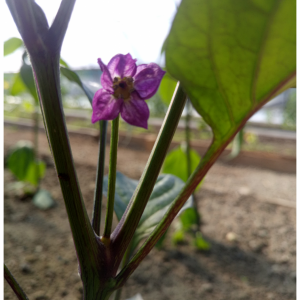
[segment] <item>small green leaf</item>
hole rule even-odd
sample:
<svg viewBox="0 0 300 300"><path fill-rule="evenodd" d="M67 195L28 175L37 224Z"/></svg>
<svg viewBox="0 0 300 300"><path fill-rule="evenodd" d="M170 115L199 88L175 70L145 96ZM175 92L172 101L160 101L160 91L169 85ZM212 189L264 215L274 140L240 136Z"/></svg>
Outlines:
<svg viewBox="0 0 300 300"><path fill-rule="evenodd" d="M161 83L159 87L158 93L162 100L166 105L169 105L171 101L177 84L177 80L173 79L170 74L166 73L162 79Z"/></svg>
<svg viewBox="0 0 300 300"><path fill-rule="evenodd" d="M162 168L162 172L168 174L172 174L178 177L184 181L185 182L186 182L188 178L187 161L186 153L183 151L182 147L178 147L173 150L169 152L164 162L164 164ZM194 171L198 165L201 159L199 155L195 150L191 149L190 150L191 166L191 170ZM198 189L200 188L201 184L202 183L200 183L197 188Z"/></svg>
<svg viewBox="0 0 300 300"><path fill-rule="evenodd" d="M12 86L10 90L10 94L13 96L15 96L27 91L26 87L22 80L20 73L16 73L13 79L13 83Z"/></svg>
<svg viewBox="0 0 300 300"><path fill-rule="evenodd" d="M23 41L21 39L14 37L4 42L4 56L6 56L12 53L21 47L23 47Z"/></svg>
<svg viewBox="0 0 300 300"><path fill-rule="evenodd" d="M176 245L181 243L185 241L184 240L185 231L181 229L177 230L176 230L172 236L172 242Z"/></svg>
<svg viewBox="0 0 300 300"><path fill-rule="evenodd" d="M67 65L66 61L61 58L60 59L60 65L65 66L63 67L69 68L68 63Z"/></svg>
<svg viewBox="0 0 300 300"><path fill-rule="evenodd" d="M24 181L26 177L31 164L34 163L35 159L34 155L34 151L31 143L27 141L19 141L10 151L10 152L7 163L8 163L8 167L18 180L23 181Z"/></svg>
<svg viewBox="0 0 300 300"><path fill-rule="evenodd" d="M166 237L168 230L166 230L164 234L162 236L158 241L155 246L156 248L160 250L163 246L163 243Z"/></svg>
<svg viewBox="0 0 300 300"><path fill-rule="evenodd" d="M60 67L61 74L67 78L69 80L77 84L83 91L89 100L92 106L92 102L94 95L94 93L84 84L76 73L67 68L63 66Z"/></svg>
<svg viewBox="0 0 300 300"><path fill-rule="evenodd" d="M153 191L142 216L134 236L132 250L132 252L141 240L150 234L163 217L165 213L184 185L184 182L180 179L172 175L167 174L167 175L164 174L159 176L155 185ZM130 179L121 173L117 171L114 209L118 219L120 220L138 184L138 181ZM103 194L107 196L108 177L104 176L104 185ZM181 210L180 213L192 205L192 200L190 197Z"/></svg>
<svg viewBox="0 0 300 300"><path fill-rule="evenodd" d="M198 232L197 231L196 236L194 240L194 244L196 248L202 251L206 251L210 250L211 246L210 243L205 240L200 232Z"/></svg>
<svg viewBox="0 0 300 300"><path fill-rule="evenodd" d="M197 212L194 207L191 207L187 209L180 215L180 219L182 227L183 230L186 231L190 230L192 227L198 224L198 219L199 217Z"/></svg>

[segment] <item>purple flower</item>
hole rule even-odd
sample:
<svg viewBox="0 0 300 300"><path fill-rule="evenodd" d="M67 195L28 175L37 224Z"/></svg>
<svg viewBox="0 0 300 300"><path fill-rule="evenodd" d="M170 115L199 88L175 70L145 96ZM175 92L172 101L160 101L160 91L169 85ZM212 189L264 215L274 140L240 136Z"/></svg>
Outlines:
<svg viewBox="0 0 300 300"><path fill-rule="evenodd" d="M136 59L132 59L130 54L125 55L119 54L111 59L107 66L102 62L100 58L97 60L102 71L101 80L102 89L98 90L94 95L92 107L93 106L92 123L102 120L114 120L120 112L122 117L128 123L132 125L142 127L147 129L147 123L149 116L149 109L145 101L155 94L165 73L157 64L153 63L136 66Z"/></svg>

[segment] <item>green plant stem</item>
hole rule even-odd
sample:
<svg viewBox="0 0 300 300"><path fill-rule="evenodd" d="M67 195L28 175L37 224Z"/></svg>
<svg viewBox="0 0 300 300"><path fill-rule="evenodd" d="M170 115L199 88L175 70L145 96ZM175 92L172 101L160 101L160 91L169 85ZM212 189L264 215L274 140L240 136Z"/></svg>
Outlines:
<svg viewBox="0 0 300 300"><path fill-rule="evenodd" d="M132 243L129 244L131 245L129 245L127 250L126 251L122 261L121 268L122 269L126 266L130 258L131 254ZM114 300L120 300L121 298L122 291L122 287L117 290L116 291L114 296Z"/></svg>
<svg viewBox="0 0 300 300"><path fill-rule="evenodd" d="M187 167L187 178L189 178L192 173L191 162L191 158L190 131L190 122L191 114L190 116L191 105L190 101L188 98L186 106L187 110L185 121L185 139L186 147ZM193 207L196 213L197 219L197 231L201 230L200 229L200 221L197 204L195 200L195 194L193 191L192 196Z"/></svg>
<svg viewBox="0 0 300 300"><path fill-rule="evenodd" d="M186 95L179 83L178 83L172 100L158 136L138 185L128 205L126 210L119 223L112 235L112 249L115 256L115 266L114 268L116 271L128 246L131 241L152 191L158 176L165 157L182 113L186 100Z"/></svg>
<svg viewBox="0 0 300 300"><path fill-rule="evenodd" d="M20 300L28 300L28 298L25 293L20 286L9 270L5 264L4 265L4 276L6 280L11 287L14 292L18 298Z"/></svg>
<svg viewBox="0 0 300 300"><path fill-rule="evenodd" d="M101 213L102 202L103 182L104 173L105 165L105 152L106 146L107 126L107 122L108 121L104 120L99 122L100 128L99 151L97 170L95 190L94 199L94 205L92 223L93 228L95 232L99 237L100 235Z"/></svg>
<svg viewBox="0 0 300 300"><path fill-rule="evenodd" d="M191 174L191 162L190 147L191 149L190 142L190 102L191 101L187 100L186 107L187 109L185 121L185 139L186 147L187 165L187 176L188 178Z"/></svg>
<svg viewBox="0 0 300 300"><path fill-rule="evenodd" d="M107 211L106 215L104 232L103 237L103 241L109 240L111 234L112 224L114 209L115 187L116 179L117 152L118 145L119 131L119 114L118 117L112 121L111 137L110 154L110 160L109 169L108 182L107 205Z"/></svg>

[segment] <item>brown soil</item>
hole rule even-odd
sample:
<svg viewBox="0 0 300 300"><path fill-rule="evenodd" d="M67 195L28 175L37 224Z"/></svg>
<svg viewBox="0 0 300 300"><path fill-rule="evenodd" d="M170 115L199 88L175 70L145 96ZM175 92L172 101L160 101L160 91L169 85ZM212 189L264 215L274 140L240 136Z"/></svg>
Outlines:
<svg viewBox="0 0 300 300"><path fill-rule="evenodd" d="M154 249L128 281L123 292L123 300L140 292L144 300L162 299L179 300L201 299L206 300L250 299L261 300L270 299L287 300L296 298L296 213L295 209L296 183L295 175L245 167L216 163L209 172L201 189L196 195L198 205L202 218L202 233L212 246L208 253L199 252L189 242L175 247L168 236L162 250ZM19 191L11 190L9 184L15 180L8 170L4 170L4 261L15 276L31 300L54 299L82 299L82 287L78 274L76 257L62 197L44 134L40 132L39 143L39 152L48 165L46 176L42 181L42 188L50 191L58 206L47 211L42 211L35 207L29 199L21 200ZM87 137L71 136L71 143L79 179L89 215L91 215L98 148L97 140ZM150 152L136 150L123 147L121 141L118 154L118 170L132 178L139 179ZM20 139L32 140L32 132L5 127L4 133L5 151ZM17 299L6 282L3 299ZM230 242L230 237L236 238Z"/></svg>

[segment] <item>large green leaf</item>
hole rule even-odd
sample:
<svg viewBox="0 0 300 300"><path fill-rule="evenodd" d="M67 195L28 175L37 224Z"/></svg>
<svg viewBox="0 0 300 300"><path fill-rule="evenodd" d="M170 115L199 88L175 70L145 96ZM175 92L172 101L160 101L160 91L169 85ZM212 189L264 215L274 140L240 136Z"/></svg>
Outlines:
<svg viewBox="0 0 300 300"><path fill-rule="evenodd" d="M188 178L187 159L186 153L183 150L181 146L180 146L169 152L164 162L164 164L162 168L162 173L171 174L175 175L181 179L185 182L186 182ZM191 170L194 171L198 165L201 159L199 155L195 150L191 149L190 150ZM201 183L200 183L196 189L200 188Z"/></svg>
<svg viewBox="0 0 300 300"><path fill-rule="evenodd" d="M184 182L180 179L172 175L164 174L159 176L149 200L139 223L133 239L133 250L141 240L152 232L156 225L160 222L170 205L184 186ZM116 185L114 209L118 220L120 220L132 196L134 191L138 184L138 181L130 179L121 173L117 171L116 180ZM104 176L104 186L103 193L106 197L107 195L108 177ZM191 197L180 211L192 206Z"/></svg>
<svg viewBox="0 0 300 300"><path fill-rule="evenodd" d="M222 143L230 138L249 117L266 102L282 91L295 85L296 69L296 0L269 0L265 1L253 0L182 0L168 37L164 45L166 56L166 66L169 73L175 78L180 81L197 111L212 128L214 134L215 142Z"/></svg>
<svg viewBox="0 0 300 300"><path fill-rule="evenodd" d="M64 76L69 80L77 84L83 91L89 100L92 105L92 102L94 94L87 86L87 85L83 83L78 75L73 71L62 65L61 64L60 70L62 75ZM61 62L62 64L62 61Z"/></svg>
<svg viewBox="0 0 300 300"><path fill-rule="evenodd" d="M23 41L21 39L14 37L4 42L4 56L6 56L12 53L18 49L23 46Z"/></svg>

